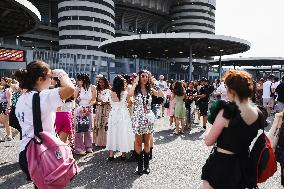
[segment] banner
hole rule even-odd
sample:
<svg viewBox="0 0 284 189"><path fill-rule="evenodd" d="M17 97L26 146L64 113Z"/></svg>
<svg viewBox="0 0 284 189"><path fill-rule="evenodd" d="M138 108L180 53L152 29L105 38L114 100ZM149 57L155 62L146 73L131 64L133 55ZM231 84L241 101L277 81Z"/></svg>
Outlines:
<svg viewBox="0 0 284 189"><path fill-rule="evenodd" d="M24 50L10 49L6 49L0 48L0 61L4 61L19 62L24 62L25 60L25 52Z"/></svg>

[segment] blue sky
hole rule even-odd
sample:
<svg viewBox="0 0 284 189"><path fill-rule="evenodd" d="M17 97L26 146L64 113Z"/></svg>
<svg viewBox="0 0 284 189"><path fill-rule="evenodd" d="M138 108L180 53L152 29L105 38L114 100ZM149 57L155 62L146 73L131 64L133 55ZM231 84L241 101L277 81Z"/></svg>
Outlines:
<svg viewBox="0 0 284 189"><path fill-rule="evenodd" d="M284 57L284 0L217 0L216 7L216 34L229 36L241 38L247 40L251 43L251 49L244 53L228 56L224 56L228 58L233 58L241 56L244 57Z"/></svg>

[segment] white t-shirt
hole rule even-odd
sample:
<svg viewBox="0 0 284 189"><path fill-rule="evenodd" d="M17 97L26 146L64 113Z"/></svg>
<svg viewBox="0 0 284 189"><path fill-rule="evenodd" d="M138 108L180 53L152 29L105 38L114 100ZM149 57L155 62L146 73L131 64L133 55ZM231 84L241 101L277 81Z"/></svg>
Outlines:
<svg viewBox="0 0 284 189"><path fill-rule="evenodd" d="M280 81L273 83L271 86L272 89L276 89L277 87L280 83Z"/></svg>
<svg viewBox="0 0 284 189"><path fill-rule="evenodd" d="M22 131L22 139L20 142L20 152L23 151L28 143L34 136L33 116L32 109L32 101L33 95L36 91L32 91L22 94L19 98L16 107L15 113L19 121ZM63 105L63 102L60 97L59 92L59 88L54 88L56 89L50 89L44 90L40 92L40 101L41 117L43 130L51 133L55 135L55 127L54 127L56 115L56 111L58 107Z"/></svg>
<svg viewBox="0 0 284 189"><path fill-rule="evenodd" d="M156 86L157 84L161 90L166 91L168 88L167 83L164 81L160 81L160 80L156 82Z"/></svg>
<svg viewBox="0 0 284 189"><path fill-rule="evenodd" d="M271 91L270 89L272 82L268 80L269 81L264 82L263 85L263 93L262 98L272 98L270 97Z"/></svg>
<svg viewBox="0 0 284 189"><path fill-rule="evenodd" d="M228 100L227 95L227 87L226 89L225 85L223 81L220 86L216 89L216 93L221 94L221 100L226 100L224 101Z"/></svg>

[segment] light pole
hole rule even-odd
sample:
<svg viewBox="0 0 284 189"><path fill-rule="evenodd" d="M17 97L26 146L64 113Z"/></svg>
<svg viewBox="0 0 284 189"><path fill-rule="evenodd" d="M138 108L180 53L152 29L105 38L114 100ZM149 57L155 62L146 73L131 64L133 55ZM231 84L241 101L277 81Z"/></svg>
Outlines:
<svg viewBox="0 0 284 189"><path fill-rule="evenodd" d="M192 65L192 47L190 44L189 55L189 81L191 81L192 77L192 69L191 71Z"/></svg>

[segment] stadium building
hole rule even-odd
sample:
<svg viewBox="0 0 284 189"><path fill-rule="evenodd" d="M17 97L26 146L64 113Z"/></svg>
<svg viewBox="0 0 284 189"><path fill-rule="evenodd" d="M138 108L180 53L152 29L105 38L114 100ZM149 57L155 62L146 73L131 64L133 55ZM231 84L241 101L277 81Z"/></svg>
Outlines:
<svg viewBox="0 0 284 189"><path fill-rule="evenodd" d="M15 33L12 35L0 35L0 46L2 51L13 50L25 50L25 61L12 64L10 60L0 62L1 75L12 72L12 70L25 65L23 62L28 62L34 59L41 59L50 64L52 68L62 68L68 71L71 76L75 76L78 72L86 72L93 76L99 73L103 74L111 79L115 74L122 73L132 73L142 69L148 69L155 75L164 74L173 79L184 79L188 73L187 68L188 58L165 59L141 59L135 55L131 58L119 57L103 52L98 49L99 44L104 41L115 37L128 36L140 34L173 33L185 33L183 32L210 34L215 34L215 20L216 0L39 0L29 0L38 10L41 16L41 20L39 24L33 24L34 30ZM205 57L202 59L195 59L193 53L193 78L197 79L202 76L206 76L208 71L207 61L212 57ZM11 10L14 8L2 6L4 10ZM7 20L11 18L6 15ZM4 0L4 4L9 1ZM3 13L1 17L6 17Z"/></svg>

